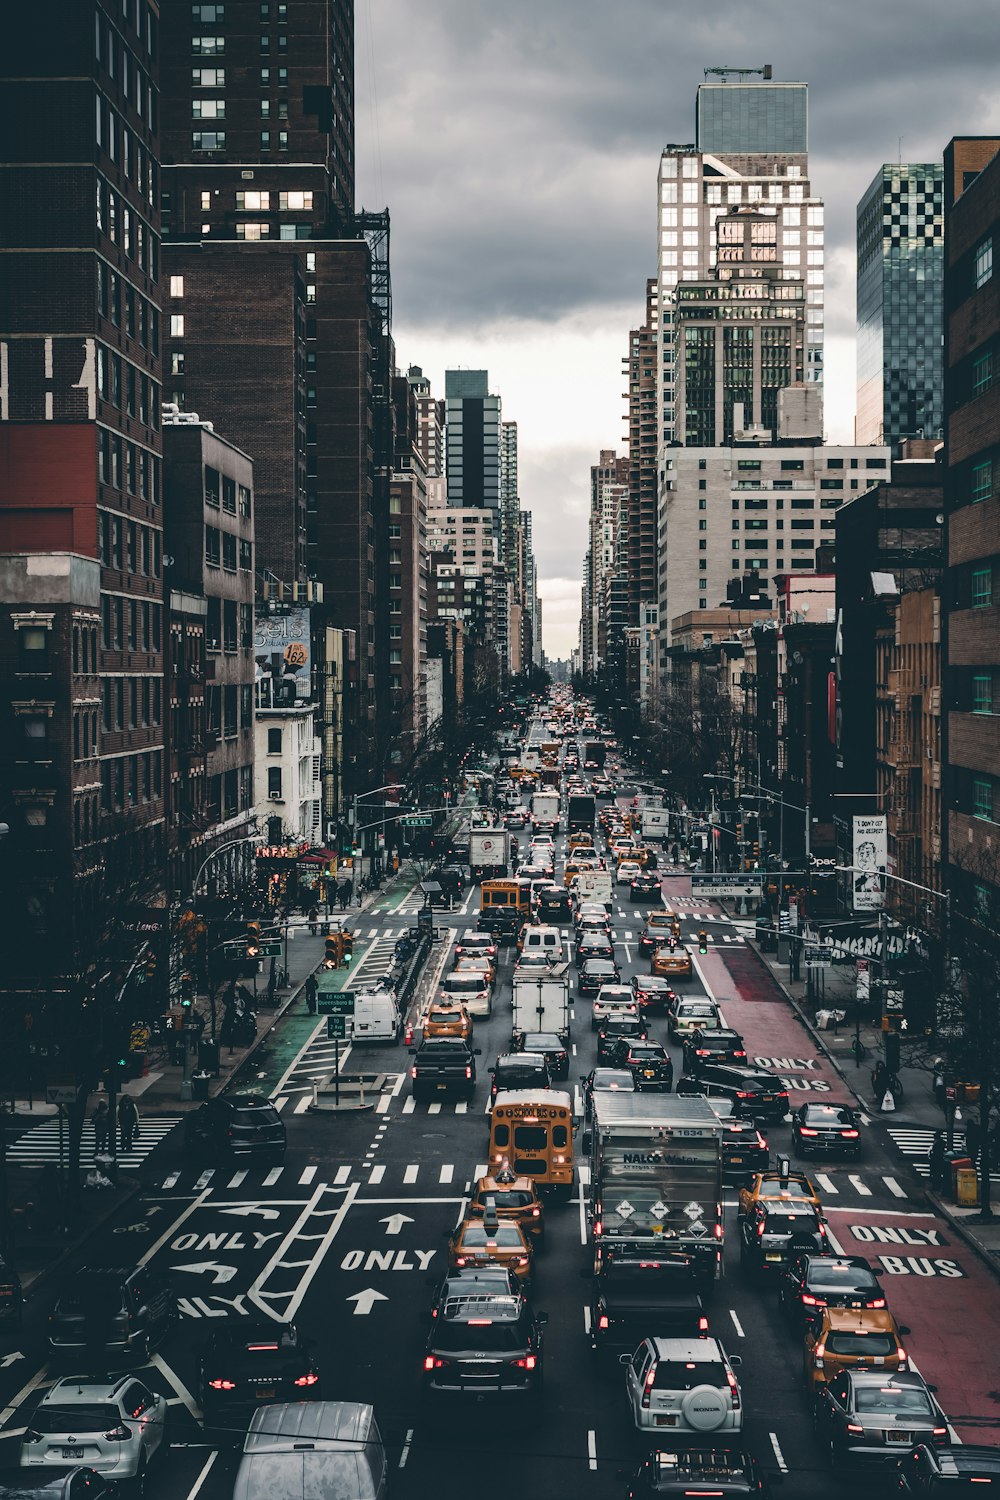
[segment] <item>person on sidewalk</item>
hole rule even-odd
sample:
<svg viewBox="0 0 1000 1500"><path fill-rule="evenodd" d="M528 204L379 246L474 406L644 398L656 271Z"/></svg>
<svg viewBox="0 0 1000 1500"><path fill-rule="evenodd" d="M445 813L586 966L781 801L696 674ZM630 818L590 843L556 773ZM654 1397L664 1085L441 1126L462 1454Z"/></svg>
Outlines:
<svg viewBox="0 0 1000 1500"><path fill-rule="evenodd" d="M971 1113L966 1120L964 1136L966 1153L972 1162L973 1166L977 1167L981 1142L981 1130L979 1120L976 1113Z"/></svg>
<svg viewBox="0 0 1000 1500"><path fill-rule="evenodd" d="M107 1099L101 1098L98 1103L92 1116L95 1135L95 1155L106 1152L109 1144L111 1121Z"/></svg>
<svg viewBox="0 0 1000 1500"><path fill-rule="evenodd" d="M316 978L314 974L310 974L306 979L304 988L307 1010L310 1015L315 1015L317 1008L317 995L318 987Z"/></svg>
<svg viewBox="0 0 1000 1500"><path fill-rule="evenodd" d="M943 1060L939 1057L934 1060L933 1068L932 1090L936 1104L944 1111L946 1100L946 1086L944 1072Z"/></svg>
<svg viewBox="0 0 1000 1500"><path fill-rule="evenodd" d="M307 916L309 926L310 936L316 937L319 917L318 908L313 904L309 909Z"/></svg>
<svg viewBox="0 0 1000 1500"><path fill-rule="evenodd" d="M126 1094L121 1097L118 1110L118 1119L120 1134L121 1150L126 1151L132 1150L133 1140L139 1131L139 1117L137 1107L131 1095Z"/></svg>
<svg viewBox="0 0 1000 1500"><path fill-rule="evenodd" d="M935 1132L928 1156L931 1188L938 1192L943 1192L947 1186L948 1180L948 1168L945 1139L943 1132L939 1130Z"/></svg>

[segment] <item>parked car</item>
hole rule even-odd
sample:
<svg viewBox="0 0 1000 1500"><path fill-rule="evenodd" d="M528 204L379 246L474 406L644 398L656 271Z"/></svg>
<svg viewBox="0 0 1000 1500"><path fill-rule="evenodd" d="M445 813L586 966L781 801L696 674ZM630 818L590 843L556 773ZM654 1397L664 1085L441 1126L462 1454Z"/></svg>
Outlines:
<svg viewBox="0 0 1000 1500"><path fill-rule="evenodd" d="M88 1466L70 1466L64 1465L32 1467L30 1474L22 1470L0 1472L0 1500L117 1500L119 1492L116 1484Z"/></svg>

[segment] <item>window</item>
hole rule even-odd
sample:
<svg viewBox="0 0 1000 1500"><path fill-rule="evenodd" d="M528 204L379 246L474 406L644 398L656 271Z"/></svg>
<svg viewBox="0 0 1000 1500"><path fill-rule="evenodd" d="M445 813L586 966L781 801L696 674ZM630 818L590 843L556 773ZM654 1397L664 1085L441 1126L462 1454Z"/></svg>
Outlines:
<svg viewBox="0 0 1000 1500"><path fill-rule="evenodd" d="M241 538L239 542L239 567L241 571L253 571L253 549L251 541L245 538Z"/></svg>
<svg viewBox="0 0 1000 1500"><path fill-rule="evenodd" d="M192 133L192 150L197 151L206 151L225 150L226 142L226 135L224 131L197 131Z"/></svg>
<svg viewBox="0 0 1000 1500"><path fill-rule="evenodd" d="M171 275L169 278L169 295L172 297L183 297L184 293L184 279L182 275Z"/></svg>
<svg viewBox="0 0 1000 1500"><path fill-rule="evenodd" d="M224 37L217 35L197 35L192 37L192 53L197 56L209 56L214 57L223 56L225 43Z"/></svg>
<svg viewBox="0 0 1000 1500"><path fill-rule="evenodd" d="M255 242L270 237L271 227L268 222L241 221L236 224L236 239Z"/></svg>
<svg viewBox="0 0 1000 1500"><path fill-rule="evenodd" d="M185 330L185 319L183 314L170 314L170 333L172 337L180 337L184 336Z"/></svg>
<svg viewBox="0 0 1000 1500"><path fill-rule="evenodd" d="M220 533L217 528L209 526L205 531L205 558L208 565L216 568L220 566L221 560L221 544Z"/></svg>
<svg viewBox="0 0 1000 1500"><path fill-rule="evenodd" d="M185 355L183 351L171 351L170 358L170 373L174 375L182 375L185 371Z"/></svg>
<svg viewBox="0 0 1000 1500"><path fill-rule="evenodd" d="M223 600L223 645L226 652L234 653L238 650L237 602L233 600Z"/></svg>
<svg viewBox="0 0 1000 1500"><path fill-rule="evenodd" d="M291 191L279 193L279 207L281 211L310 211L313 207L313 191Z"/></svg>
<svg viewBox="0 0 1000 1500"><path fill-rule="evenodd" d="M220 120L225 118L225 99L193 99L192 104L192 117L196 120Z"/></svg>
<svg viewBox="0 0 1000 1500"><path fill-rule="evenodd" d="M970 502L974 504L990 498L993 488L993 462L991 458L977 463L972 466L970 478Z"/></svg>
<svg viewBox="0 0 1000 1500"><path fill-rule="evenodd" d="M273 767L268 767L268 797L277 800L282 799L282 774L280 765Z"/></svg>
<svg viewBox="0 0 1000 1500"><path fill-rule="evenodd" d="M222 532L222 557L223 567L227 572L237 572L237 539L234 534L227 532Z"/></svg>
<svg viewBox="0 0 1000 1500"><path fill-rule="evenodd" d="M236 515L236 481L230 477L222 475L222 509L231 514Z"/></svg>
<svg viewBox="0 0 1000 1500"><path fill-rule="evenodd" d="M267 753L270 755L280 755L282 750L282 728L269 728L267 732Z"/></svg>
<svg viewBox="0 0 1000 1500"><path fill-rule="evenodd" d="M993 382L993 350L988 350L973 361L972 374L972 387L974 396L989 390Z"/></svg>
<svg viewBox="0 0 1000 1500"><path fill-rule="evenodd" d="M972 798L973 816L982 819L993 820L993 785L991 780L987 778L975 777L972 782Z"/></svg>
<svg viewBox="0 0 1000 1500"><path fill-rule="evenodd" d="M992 236L987 236L976 248L974 256L974 285L977 290L982 287L992 278L993 251L992 242Z"/></svg>
<svg viewBox="0 0 1000 1500"><path fill-rule="evenodd" d="M212 4L192 4L192 24L223 24L225 19L225 6L222 2Z"/></svg>
<svg viewBox="0 0 1000 1500"><path fill-rule="evenodd" d="M210 596L207 600L206 633L206 649L216 651L221 650L221 600L217 597Z"/></svg>
<svg viewBox="0 0 1000 1500"><path fill-rule="evenodd" d="M215 508L220 508L221 478L219 471L210 466L206 466L204 473L205 502Z"/></svg>
<svg viewBox="0 0 1000 1500"><path fill-rule="evenodd" d="M992 566L973 568L971 576L971 608L983 608L991 606L993 602L993 585Z"/></svg>
<svg viewBox="0 0 1000 1500"><path fill-rule="evenodd" d="M237 191L236 196L236 207L239 212L249 211L256 212L266 212L270 210L270 191Z"/></svg>
<svg viewBox="0 0 1000 1500"><path fill-rule="evenodd" d="M225 70L221 68L193 68L192 73L192 83L194 87L209 88L223 88L225 84Z"/></svg>
<svg viewBox="0 0 1000 1500"><path fill-rule="evenodd" d="M993 682L991 673L974 673L972 680L972 712L978 714L993 714Z"/></svg>

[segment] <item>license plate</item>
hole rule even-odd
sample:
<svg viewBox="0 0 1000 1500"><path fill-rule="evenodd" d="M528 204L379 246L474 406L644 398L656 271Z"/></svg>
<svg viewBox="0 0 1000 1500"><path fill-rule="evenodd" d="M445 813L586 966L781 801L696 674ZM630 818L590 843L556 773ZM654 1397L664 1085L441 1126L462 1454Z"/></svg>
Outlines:
<svg viewBox="0 0 1000 1500"><path fill-rule="evenodd" d="M439 1090L445 1090L447 1087L447 1083L439 1083L435 1086Z"/></svg>
<svg viewBox="0 0 1000 1500"><path fill-rule="evenodd" d="M672 1414L655 1415L655 1425L659 1427L666 1427L676 1425L676 1416Z"/></svg>
<svg viewBox="0 0 1000 1500"><path fill-rule="evenodd" d="M643 1071L643 1076L648 1079L652 1079L655 1075L653 1070L648 1069Z"/></svg>
<svg viewBox="0 0 1000 1500"><path fill-rule="evenodd" d="M911 1440L911 1433L905 1432L887 1431L885 1435L887 1442L894 1443L908 1444Z"/></svg>
<svg viewBox="0 0 1000 1500"><path fill-rule="evenodd" d="M276 1387L272 1385L265 1386L259 1385L255 1385L255 1395L264 1399L273 1399L277 1393Z"/></svg>
<svg viewBox="0 0 1000 1500"><path fill-rule="evenodd" d="M776 1263L782 1261L782 1256L780 1252L769 1252L765 1254L765 1261L769 1263Z"/></svg>
<svg viewBox="0 0 1000 1500"><path fill-rule="evenodd" d="M744 1160L743 1156L731 1156L729 1159L731 1165L742 1165Z"/></svg>
<svg viewBox="0 0 1000 1500"><path fill-rule="evenodd" d="M82 1447L63 1447L61 1451L64 1459L83 1459L86 1450Z"/></svg>
<svg viewBox="0 0 1000 1500"><path fill-rule="evenodd" d="M765 1096L767 1095L761 1097L761 1103L768 1103L773 1102L773 1096Z"/></svg>

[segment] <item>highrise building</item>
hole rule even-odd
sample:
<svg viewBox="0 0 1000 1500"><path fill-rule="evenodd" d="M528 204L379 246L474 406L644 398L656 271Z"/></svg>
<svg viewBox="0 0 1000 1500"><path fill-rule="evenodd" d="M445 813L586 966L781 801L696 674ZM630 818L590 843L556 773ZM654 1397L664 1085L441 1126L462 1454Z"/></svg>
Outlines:
<svg viewBox="0 0 1000 1500"><path fill-rule="evenodd" d="M5 840L0 926L4 929L3 1007L14 1009L17 1036L32 1038L37 1049L59 1040L69 1061L82 1001L95 999L77 980L91 962L80 945L99 941L132 900L151 899L164 877L164 580L160 411L160 217L157 177L157 4L125 6L111 0L62 0L19 10L0 63L5 127L0 141L0 799L11 830ZM9 1039L16 1030L13 1015L0 1016ZM117 974L117 957L106 949L107 967Z"/></svg>
<svg viewBox="0 0 1000 1500"><path fill-rule="evenodd" d="M897 456L903 437L938 439L943 435L942 309L944 284L944 247L943 164L937 163L883 163L857 206L857 443L888 443Z"/></svg>
<svg viewBox="0 0 1000 1500"><path fill-rule="evenodd" d="M489 394L489 379L487 370L446 370L445 404L446 408L446 465L448 504L455 507L483 508L492 512L494 535L500 536L500 459L501 397Z"/></svg>
<svg viewBox="0 0 1000 1500"><path fill-rule="evenodd" d="M444 442L445 420L445 401L433 396L429 380L418 365L410 365L406 377L414 392L417 406L417 442L427 477L435 478L445 475L445 451Z"/></svg>
<svg viewBox="0 0 1000 1500"><path fill-rule="evenodd" d="M628 590L629 626L637 626L641 623L644 605L657 600L657 354L659 342L659 316L656 278L650 278L646 284L645 318L641 326L630 331L629 355L622 361L627 377L627 411L629 446Z"/></svg>
<svg viewBox="0 0 1000 1500"><path fill-rule="evenodd" d="M519 514L518 485L518 429L516 421L502 421L500 437L500 555L505 567L513 574L516 570L517 531Z"/></svg>

